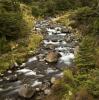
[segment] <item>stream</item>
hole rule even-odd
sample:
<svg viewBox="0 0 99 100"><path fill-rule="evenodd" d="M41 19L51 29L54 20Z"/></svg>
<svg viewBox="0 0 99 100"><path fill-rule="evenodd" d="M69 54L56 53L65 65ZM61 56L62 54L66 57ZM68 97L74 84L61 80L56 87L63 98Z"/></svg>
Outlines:
<svg viewBox="0 0 99 100"><path fill-rule="evenodd" d="M43 20L41 21L37 21L35 27L35 31L37 32L41 32L44 36L44 38L39 48L38 53L34 56L28 59L27 62L23 63L19 66L16 62L15 67L15 68L7 70L4 75L0 76L0 100L41 100L42 96L47 95L48 89L50 89L53 83L51 82L54 77L58 78L63 76L63 69L70 67L74 65L73 61L75 57L74 55L75 51L76 46L77 48L78 42L75 36L69 29L62 25L57 23L52 23L51 20ZM20 96L18 92L22 86L24 84L28 84L34 89L35 87L35 92L33 96L30 98L25 98ZM53 63L49 62L48 59L52 60L50 59L57 60ZM56 56L54 57L56 58L52 57L55 54L54 53L61 55L59 56L60 57ZM46 57L47 55L48 57ZM48 55L49 53L49 56ZM24 93L24 90L23 91Z"/></svg>

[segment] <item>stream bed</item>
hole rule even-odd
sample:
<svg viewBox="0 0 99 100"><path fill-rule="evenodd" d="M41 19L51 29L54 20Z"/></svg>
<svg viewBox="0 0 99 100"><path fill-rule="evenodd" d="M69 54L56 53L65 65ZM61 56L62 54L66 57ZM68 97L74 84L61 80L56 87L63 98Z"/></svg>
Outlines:
<svg viewBox="0 0 99 100"><path fill-rule="evenodd" d="M44 35L44 39L41 44L37 54L34 56L28 59L27 62L23 63L20 65L15 64L15 67L16 68L7 70L4 75L0 76L0 100L42 100L42 96L46 95L49 93L49 89L50 89L53 83L52 84L52 79L54 79L54 77L62 77L63 75L63 69L70 67L74 65L73 61L75 57L74 55L75 51L75 49L78 45L78 42L74 34L67 28L66 27L56 23L53 23L49 20L43 20L41 21L37 21L36 25L35 26L35 30L36 32L40 32ZM35 89L35 92L32 91L33 96L30 98L28 97L27 99L21 96L23 91L21 89L21 93L19 93L20 89L24 84L28 84L31 88ZM30 93L31 95L31 91L29 91ZM60 56L57 56L58 55Z"/></svg>

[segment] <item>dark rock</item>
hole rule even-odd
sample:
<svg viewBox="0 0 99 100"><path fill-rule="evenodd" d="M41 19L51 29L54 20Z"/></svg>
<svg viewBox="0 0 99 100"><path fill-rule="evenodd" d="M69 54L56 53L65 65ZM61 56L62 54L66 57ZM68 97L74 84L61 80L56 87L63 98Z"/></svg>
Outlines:
<svg viewBox="0 0 99 100"><path fill-rule="evenodd" d="M44 61L45 54L44 56L44 54L40 54L37 56L39 61Z"/></svg>
<svg viewBox="0 0 99 100"><path fill-rule="evenodd" d="M7 77L4 77L4 81L5 80L12 82L13 82L18 80L18 77L16 73L15 75L11 75Z"/></svg>
<svg viewBox="0 0 99 100"><path fill-rule="evenodd" d="M74 51L71 47L69 51L71 52L69 53L74 53Z"/></svg>
<svg viewBox="0 0 99 100"><path fill-rule="evenodd" d="M65 38L66 42L68 43L72 42L72 40L70 36L69 36Z"/></svg>
<svg viewBox="0 0 99 100"><path fill-rule="evenodd" d="M57 42L58 40L54 38L53 40L52 38L52 42Z"/></svg>
<svg viewBox="0 0 99 100"><path fill-rule="evenodd" d="M69 33L69 29L65 28L62 28L61 31L63 33Z"/></svg>
<svg viewBox="0 0 99 100"><path fill-rule="evenodd" d="M51 86L51 83L49 81L45 81L42 86L41 90L43 90L43 91Z"/></svg>

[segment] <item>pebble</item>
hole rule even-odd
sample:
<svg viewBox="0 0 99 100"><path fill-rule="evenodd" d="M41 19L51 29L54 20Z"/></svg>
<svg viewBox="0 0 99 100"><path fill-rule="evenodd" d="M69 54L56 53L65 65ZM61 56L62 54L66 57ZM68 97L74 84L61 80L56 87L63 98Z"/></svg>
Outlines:
<svg viewBox="0 0 99 100"><path fill-rule="evenodd" d="M49 95L51 94L51 89L45 89L44 92L44 94Z"/></svg>
<svg viewBox="0 0 99 100"><path fill-rule="evenodd" d="M4 79L0 79L0 82L4 81L2 80Z"/></svg>
<svg viewBox="0 0 99 100"><path fill-rule="evenodd" d="M13 72L10 70L8 70L8 73L11 74Z"/></svg>

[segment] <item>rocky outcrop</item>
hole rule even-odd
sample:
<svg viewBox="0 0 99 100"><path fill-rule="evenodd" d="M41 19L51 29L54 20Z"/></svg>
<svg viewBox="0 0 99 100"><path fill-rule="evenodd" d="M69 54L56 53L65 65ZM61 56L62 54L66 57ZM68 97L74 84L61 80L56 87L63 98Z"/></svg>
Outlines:
<svg viewBox="0 0 99 100"><path fill-rule="evenodd" d="M59 58L61 55L59 53L52 51L51 52L47 52L49 53L47 54L45 60L50 63L52 63L57 62Z"/></svg>
<svg viewBox="0 0 99 100"><path fill-rule="evenodd" d="M30 98L34 95L35 91L35 89L33 89L29 84L25 84L21 86L18 92L20 96L26 98Z"/></svg>

